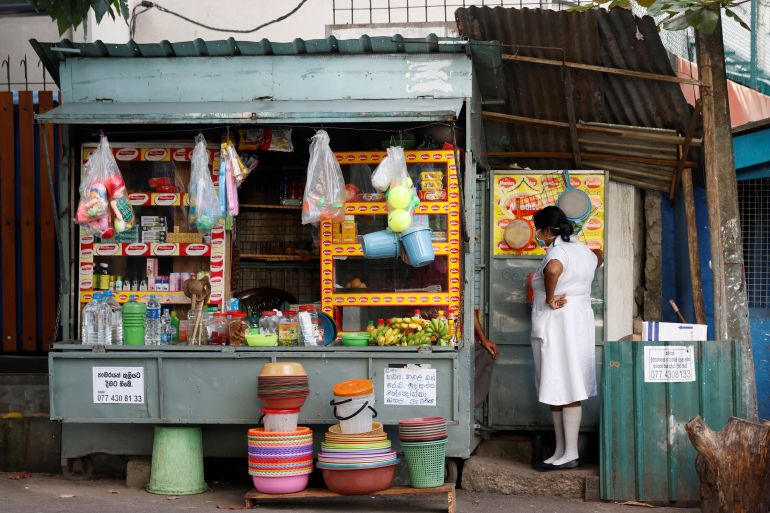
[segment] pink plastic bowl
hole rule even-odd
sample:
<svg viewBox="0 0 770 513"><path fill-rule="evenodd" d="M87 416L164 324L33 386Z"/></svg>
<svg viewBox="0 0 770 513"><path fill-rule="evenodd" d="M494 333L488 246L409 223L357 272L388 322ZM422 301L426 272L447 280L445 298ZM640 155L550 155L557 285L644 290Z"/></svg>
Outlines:
<svg viewBox="0 0 770 513"><path fill-rule="evenodd" d="M253 482L255 487L259 492L269 494L285 494L296 493L304 490L308 485L310 474L274 477L252 475Z"/></svg>

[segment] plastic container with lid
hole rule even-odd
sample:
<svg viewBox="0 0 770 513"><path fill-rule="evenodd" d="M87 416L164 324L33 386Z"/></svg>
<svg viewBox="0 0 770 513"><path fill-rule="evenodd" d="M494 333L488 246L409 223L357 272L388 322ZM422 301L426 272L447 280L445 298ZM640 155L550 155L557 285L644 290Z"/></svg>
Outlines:
<svg viewBox="0 0 770 513"><path fill-rule="evenodd" d="M277 325L279 318L275 311L263 311L260 318L259 322L260 334L277 334Z"/></svg>
<svg viewBox="0 0 770 513"><path fill-rule="evenodd" d="M278 323L278 346L295 346L299 345L299 325L296 311L285 311L280 319Z"/></svg>
<svg viewBox="0 0 770 513"><path fill-rule="evenodd" d="M349 434L358 434L367 432L372 429L372 419L378 415L374 408L375 400L373 382L367 379L355 379L337 383L333 388L334 399L330 403L334 408L334 415L339 420L342 433Z"/></svg>
<svg viewBox="0 0 770 513"><path fill-rule="evenodd" d="M248 326L246 318L247 318L247 314L245 312L239 311L232 311L228 312L228 336L229 344L233 346L240 346L245 344L245 337Z"/></svg>
<svg viewBox="0 0 770 513"><path fill-rule="evenodd" d="M227 345L229 341L228 326L228 319L226 313L216 312L209 321L207 327L209 342L210 345Z"/></svg>
<svg viewBox="0 0 770 513"><path fill-rule="evenodd" d="M300 342L306 346L316 346L323 345L324 336L323 329L320 324L320 318L314 305L303 305L299 307L298 319L300 334Z"/></svg>
<svg viewBox="0 0 770 513"><path fill-rule="evenodd" d="M255 334L259 334L260 325L259 324L260 318L258 317L248 317L247 321L248 325L248 329L247 333Z"/></svg>

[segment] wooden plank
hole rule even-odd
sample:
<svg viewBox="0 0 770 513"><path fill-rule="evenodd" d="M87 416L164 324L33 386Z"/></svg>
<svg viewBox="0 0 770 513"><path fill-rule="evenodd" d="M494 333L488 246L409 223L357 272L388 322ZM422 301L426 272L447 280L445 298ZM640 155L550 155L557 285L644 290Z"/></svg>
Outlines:
<svg viewBox="0 0 770 513"><path fill-rule="evenodd" d="M702 110L702 102L698 100L692 113L685 137L685 141L681 149L680 158L672 178L671 188L669 198L672 203L675 200L679 181L684 167L684 159L686 159L690 148L692 139L694 136Z"/></svg>
<svg viewBox="0 0 770 513"><path fill-rule="evenodd" d="M651 165L673 168L677 166L680 160L670 159L664 159L624 155L617 155L585 152L581 154L582 159L587 160L606 162L626 162ZM572 158L572 154L565 152L537 152L517 151L515 152L487 152L483 154L488 157L548 158ZM697 167L697 163L690 161L683 161L685 166L692 167Z"/></svg>
<svg viewBox="0 0 770 513"><path fill-rule="evenodd" d="M593 125L586 123L577 123L577 127L578 131L612 135L621 138L625 138L661 142L669 142L673 144L684 144L685 138L681 136L641 132L631 129L644 127L628 126L628 130ZM554 128L569 129L569 123L558 121L541 119L509 114L487 111L482 111L482 119L514 124L544 126ZM702 146L702 140L700 139L693 139L690 146Z"/></svg>
<svg viewBox="0 0 770 513"><path fill-rule="evenodd" d="M502 59L508 61L557 66L604 73L636 78L658 81L680 84L695 85L701 86L701 82L694 79L633 70L565 61L508 54L502 54Z"/></svg>
<svg viewBox="0 0 770 513"><path fill-rule="evenodd" d="M37 347L37 309L36 270L35 251L36 247L35 234L36 209L35 198L34 108L32 91L20 91L19 95L18 120L19 152L20 164L19 168L20 198L19 196L20 227L21 239L18 244L21 248L20 259L20 284L22 300L20 304L22 324L20 328L22 343L24 351L35 351Z"/></svg>
<svg viewBox="0 0 770 513"><path fill-rule="evenodd" d="M333 492L325 488L310 488L297 493L277 495L271 494L265 494L255 491L247 492L244 496L245 505L250 508L256 507L258 502L271 501L289 501L309 499L345 497L349 498L357 496L344 495ZM446 483L441 486L433 488L417 488L396 486L374 493L358 496L361 497L403 495L428 494L447 494L447 509L448 513L456 513L456 493L454 483Z"/></svg>
<svg viewBox="0 0 770 513"><path fill-rule="evenodd" d="M14 115L13 98L11 92L0 92L0 235L2 237L1 264L4 271L1 276L3 305L2 312L2 346L4 352L12 352L17 350L16 291L16 259L15 246L16 222L14 132Z"/></svg>
<svg viewBox="0 0 770 513"><path fill-rule="evenodd" d="M689 167L682 170L682 188L685 211L687 230L687 236L691 287L696 323L701 324L707 324L705 309L701 273L700 258L698 242L696 213L692 177L692 171Z"/></svg>
<svg viewBox="0 0 770 513"><path fill-rule="evenodd" d="M54 219L54 206L49 184L49 169L52 182L54 175L54 155L57 150L54 146L54 126L49 124L43 124L38 126L40 132L38 183L40 194L40 214L39 221L40 245L39 249L40 259L40 280L41 323L42 331L39 336L46 351L54 343L57 329L56 322L56 247ZM53 108L53 96L51 91L38 91L38 113L45 113ZM46 161L45 140L48 146L48 164Z"/></svg>
<svg viewBox="0 0 770 513"><path fill-rule="evenodd" d="M582 169L581 151L578 139L577 122L574 105L574 97L573 99L574 86L572 77L572 73L570 69L565 69L565 97L569 123L569 127L571 146L576 169Z"/></svg>

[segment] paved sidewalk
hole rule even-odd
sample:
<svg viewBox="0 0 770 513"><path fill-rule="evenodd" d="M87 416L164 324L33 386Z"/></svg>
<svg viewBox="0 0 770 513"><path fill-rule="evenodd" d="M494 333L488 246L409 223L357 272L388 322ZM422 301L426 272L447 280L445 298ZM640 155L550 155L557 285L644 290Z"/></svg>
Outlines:
<svg viewBox="0 0 770 513"><path fill-rule="evenodd" d="M4 513L136 513L218 512L225 511L221 506L241 506L246 487L209 482L212 491L194 496L169 497L150 494L144 491L127 489L122 480L98 479L83 482L67 481L61 476L35 475L25 479L11 480L12 474L0 473L0 510ZM606 503L589 503L563 498L520 496L468 492L458 489L458 513L641 513L647 509ZM395 497L351 497L289 503L278 503L260 506L255 510L263 513L284 512L302 513L329 512L370 512L393 513L418 512L435 513L447 510L445 497L412 495ZM692 509L658 508L657 513L697 513Z"/></svg>

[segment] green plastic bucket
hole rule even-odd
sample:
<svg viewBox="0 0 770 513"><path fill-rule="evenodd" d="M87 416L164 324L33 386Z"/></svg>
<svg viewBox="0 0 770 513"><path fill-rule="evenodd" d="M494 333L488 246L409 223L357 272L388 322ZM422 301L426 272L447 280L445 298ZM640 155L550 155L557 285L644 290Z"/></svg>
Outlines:
<svg viewBox="0 0 770 513"><path fill-rule="evenodd" d="M409 473L412 487L417 488L432 488L441 486L444 482L445 474L446 439L430 442L417 442L411 443L402 441L400 445L403 451L409 469Z"/></svg>
<svg viewBox="0 0 770 513"><path fill-rule="evenodd" d="M146 490L151 493L167 495L188 495L206 492L207 488L204 480L202 431L200 426L155 426L150 482Z"/></svg>

